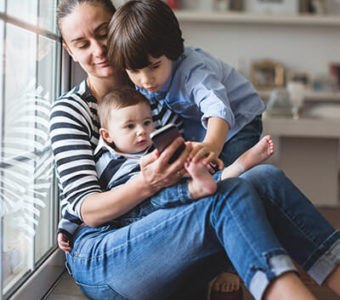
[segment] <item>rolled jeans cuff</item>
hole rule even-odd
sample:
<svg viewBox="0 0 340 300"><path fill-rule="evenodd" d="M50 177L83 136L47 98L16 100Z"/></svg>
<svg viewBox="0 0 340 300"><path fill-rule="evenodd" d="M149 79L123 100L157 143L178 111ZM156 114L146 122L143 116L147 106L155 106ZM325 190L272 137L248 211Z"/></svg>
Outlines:
<svg viewBox="0 0 340 300"><path fill-rule="evenodd" d="M185 178L181 180L177 187L178 197L179 201L184 204L190 203L193 202L193 199L191 198L188 186L188 178Z"/></svg>
<svg viewBox="0 0 340 300"><path fill-rule="evenodd" d="M183 178L180 182L172 186L163 189L157 194L152 197L151 198L151 202L154 207L159 208L167 208L176 207L176 206L190 203L194 201L191 197L189 192L188 185L188 178Z"/></svg>
<svg viewBox="0 0 340 300"><path fill-rule="evenodd" d="M340 234L337 230L330 238L331 239L338 237L338 238L329 248L312 266L308 271L308 273L319 285L323 284L323 283L330 274L340 263Z"/></svg>
<svg viewBox="0 0 340 300"><path fill-rule="evenodd" d="M268 286L274 279L287 272L294 272L298 273L297 269L288 255L284 254L280 254L270 258L268 262L269 262L270 269L266 271L267 270L260 269L256 270L250 282L249 286L249 290L256 300L261 300L264 294L264 293Z"/></svg>

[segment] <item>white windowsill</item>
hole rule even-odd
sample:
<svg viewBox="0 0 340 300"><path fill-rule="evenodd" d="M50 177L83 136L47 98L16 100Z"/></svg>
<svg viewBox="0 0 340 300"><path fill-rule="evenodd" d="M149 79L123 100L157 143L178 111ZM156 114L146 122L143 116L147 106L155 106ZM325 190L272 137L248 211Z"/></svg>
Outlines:
<svg viewBox="0 0 340 300"><path fill-rule="evenodd" d="M10 297L10 300L35 299L42 299L47 293L63 272L64 272L65 268L64 261L65 263L65 253L58 249L57 248L50 256L34 273L15 293L14 295Z"/></svg>

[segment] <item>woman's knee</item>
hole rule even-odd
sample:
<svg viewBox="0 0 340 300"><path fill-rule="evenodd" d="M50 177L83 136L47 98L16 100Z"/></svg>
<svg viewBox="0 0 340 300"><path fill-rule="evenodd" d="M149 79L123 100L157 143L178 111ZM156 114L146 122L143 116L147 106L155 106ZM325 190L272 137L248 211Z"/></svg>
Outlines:
<svg viewBox="0 0 340 300"><path fill-rule="evenodd" d="M262 184L266 183L266 185L268 185L279 184L286 177L283 171L280 169L272 165L268 164L261 164L250 169L243 173L240 177L244 179L252 184Z"/></svg>
<svg viewBox="0 0 340 300"><path fill-rule="evenodd" d="M241 202L245 203L248 202L252 202L257 201L257 195L252 185L246 180L242 178L236 177L234 178L230 178L223 180L218 183L218 187L216 197L214 197L215 206L219 206L219 205L223 206L226 204L230 208L237 206Z"/></svg>
<svg viewBox="0 0 340 300"><path fill-rule="evenodd" d="M283 171L277 167L270 164L260 164L250 169L250 170L246 172L251 174L254 173L258 175L261 174L263 174L267 176L271 176L275 177L279 176L279 177L284 175Z"/></svg>
<svg viewBox="0 0 340 300"><path fill-rule="evenodd" d="M249 187L249 182L248 182L242 178L238 177L232 177L234 178L229 178L222 180L218 182L217 194L220 194L220 196L225 196L226 194L230 195L236 193L241 190L247 190Z"/></svg>

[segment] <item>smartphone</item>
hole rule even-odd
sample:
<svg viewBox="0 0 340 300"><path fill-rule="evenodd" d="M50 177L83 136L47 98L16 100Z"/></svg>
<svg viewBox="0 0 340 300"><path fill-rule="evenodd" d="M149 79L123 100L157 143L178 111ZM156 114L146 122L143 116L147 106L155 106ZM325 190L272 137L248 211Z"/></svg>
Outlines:
<svg viewBox="0 0 340 300"><path fill-rule="evenodd" d="M151 140L152 140L155 147L159 152L160 153L170 144L178 137L181 136L180 132L175 124L167 124L167 125L151 133L150 136ZM180 155L185 148L185 144L183 143L175 152L171 158L170 157L169 164L170 164L176 160Z"/></svg>

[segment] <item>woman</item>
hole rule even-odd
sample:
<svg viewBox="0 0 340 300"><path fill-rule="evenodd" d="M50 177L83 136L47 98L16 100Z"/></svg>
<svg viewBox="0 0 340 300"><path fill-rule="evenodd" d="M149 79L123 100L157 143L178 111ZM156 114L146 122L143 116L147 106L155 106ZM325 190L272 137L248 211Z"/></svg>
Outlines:
<svg viewBox="0 0 340 300"><path fill-rule="evenodd" d="M270 166L255 167L240 177L219 182L217 194L189 204L169 209L161 209L123 228L114 223L115 219L167 186L177 183L183 175L181 170L190 149L186 149L175 163L169 165L168 161L182 141L179 137L158 157L154 151L141 161L141 174L121 187L107 192L101 192L95 172L93 152L98 140L97 101L110 90L124 85L124 75L107 64L106 41L107 27L114 10L110 0L63 0L59 7L58 21L65 47L75 61L79 62L87 74L87 79L56 102L51 113L51 137L54 156L66 206L59 227L58 241L61 248L69 252L66 256L69 269L75 280L86 295L93 299L195 299L195 289L212 278L228 264L226 253L256 299L314 299L299 279L288 253L320 283L326 283L340 295L340 269L339 265L340 241L339 233L330 226L282 172ZM187 190L179 183L173 187L175 195L179 198L186 196ZM86 225L79 226L83 221Z"/></svg>

